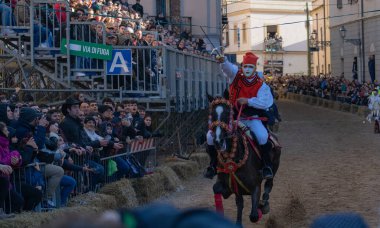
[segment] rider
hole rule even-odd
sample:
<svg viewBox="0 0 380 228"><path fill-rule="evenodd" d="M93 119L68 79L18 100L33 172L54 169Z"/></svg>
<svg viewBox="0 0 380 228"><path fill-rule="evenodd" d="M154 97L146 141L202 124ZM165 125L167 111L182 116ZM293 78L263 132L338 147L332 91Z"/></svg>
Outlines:
<svg viewBox="0 0 380 228"><path fill-rule="evenodd" d="M243 112L246 117L256 117L265 116L265 112L273 105L273 97L270 90L270 87L260 79L256 71L256 68L258 57L251 52L248 52L244 55L241 69L231 63L222 56L218 56L217 59L220 63L223 71L229 80L230 86L229 85L230 101L234 105L236 101L241 105L247 105ZM243 123L253 132L256 137L257 141L261 148L264 165L263 172L263 179L269 179L273 178L272 165L270 154L272 147L271 143L268 140L268 132L260 119L253 119L251 120L242 120ZM208 149L210 150L213 146L209 143L212 136L210 130L207 135Z"/></svg>

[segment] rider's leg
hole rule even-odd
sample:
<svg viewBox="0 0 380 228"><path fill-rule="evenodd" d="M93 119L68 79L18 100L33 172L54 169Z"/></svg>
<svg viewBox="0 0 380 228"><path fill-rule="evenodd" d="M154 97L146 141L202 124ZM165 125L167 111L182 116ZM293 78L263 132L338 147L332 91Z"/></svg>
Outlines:
<svg viewBox="0 0 380 228"><path fill-rule="evenodd" d="M263 161L264 163L263 174L263 178L265 179L269 179L273 178L272 166L272 162L270 157L270 153L272 149L272 145L271 144L268 140L268 132L261 121L262 120L252 120L248 121L245 121L245 123L255 135L258 142L261 148Z"/></svg>
<svg viewBox="0 0 380 228"><path fill-rule="evenodd" d="M217 157L217 152L215 148L213 140L212 131L209 130L207 133L207 147L206 151L208 154L210 158L210 166L208 167L204 176L211 179L216 175Z"/></svg>

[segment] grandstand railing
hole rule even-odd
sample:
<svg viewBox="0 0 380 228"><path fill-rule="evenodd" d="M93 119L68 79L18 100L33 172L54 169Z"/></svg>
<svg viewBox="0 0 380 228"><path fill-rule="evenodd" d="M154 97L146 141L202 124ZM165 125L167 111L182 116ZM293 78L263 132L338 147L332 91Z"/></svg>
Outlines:
<svg viewBox="0 0 380 228"><path fill-rule="evenodd" d="M158 111L167 111L188 112L207 108L206 91L213 96L221 95L227 84L216 61L196 55L181 52L170 47L162 46L155 47L149 46L113 46L113 49L132 50L132 75L107 75L107 61L93 58L70 55L70 51L62 52L60 47L63 41L68 48L72 40L76 40L98 44L107 44L107 32L104 23L71 21L69 11L70 7L66 1L38 0L31 0L30 7L26 10L26 6L17 1L12 5L8 5L8 11L1 11L3 18L0 30L12 29L15 33L11 34L0 34L0 53L2 52L0 60L0 90L7 91L20 86L24 92L33 92L36 101L45 102L52 99L58 102L70 92L82 91L99 100L106 96L121 100L138 98L147 103L148 109ZM168 19L179 22L186 25L191 24L191 18L173 18ZM59 15L59 21L51 20L48 15ZM162 104L157 108L149 104L154 102ZM23 15L18 15L20 8L24 8ZM15 14L19 16L17 20L11 19ZM61 7L49 7L57 3ZM58 92L51 96L46 96L54 91ZM66 21L60 20L62 16L66 16ZM8 25L3 21L12 21Z"/></svg>

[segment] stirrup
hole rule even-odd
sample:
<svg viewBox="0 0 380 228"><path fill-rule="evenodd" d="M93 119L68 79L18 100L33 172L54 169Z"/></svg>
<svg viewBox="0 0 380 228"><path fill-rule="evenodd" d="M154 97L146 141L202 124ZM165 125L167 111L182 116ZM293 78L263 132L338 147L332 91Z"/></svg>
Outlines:
<svg viewBox="0 0 380 228"><path fill-rule="evenodd" d="M272 169L268 166L266 167L264 167L262 171L262 175L263 179L273 179L273 173Z"/></svg>
<svg viewBox="0 0 380 228"><path fill-rule="evenodd" d="M205 170L203 175L204 177L209 179L213 179L213 178L216 174L216 172L214 168L212 167L207 167L207 169Z"/></svg>

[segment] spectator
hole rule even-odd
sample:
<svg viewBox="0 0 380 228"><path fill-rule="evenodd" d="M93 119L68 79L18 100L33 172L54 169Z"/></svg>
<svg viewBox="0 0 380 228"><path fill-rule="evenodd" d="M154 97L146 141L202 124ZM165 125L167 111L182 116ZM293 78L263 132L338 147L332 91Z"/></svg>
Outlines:
<svg viewBox="0 0 380 228"><path fill-rule="evenodd" d="M3 172L0 175L0 207L4 211L8 213L13 212L21 212L24 203L22 196L18 194L12 186L10 182L9 174ZM14 168L20 167L22 163L22 159L20 155L17 151L10 151L9 148L10 141L9 140L9 133L6 123L0 122L0 164L5 165L10 167L10 172Z"/></svg>
<svg viewBox="0 0 380 228"><path fill-rule="evenodd" d="M80 101L73 98L68 98L65 103L62 107L62 112L65 116L65 119L61 122L60 127L62 132L69 144L75 144L80 151L79 156L82 156L82 152L86 154L89 153L90 156L87 157L88 160L86 161L91 169L93 169L93 172L91 176L91 187L95 189L96 185L104 181L104 177L103 175L104 171L104 167L96 162L97 158L96 154L92 154L94 144L90 140L86 140L84 131L80 118L79 120L80 111L79 107Z"/></svg>
<svg viewBox="0 0 380 228"><path fill-rule="evenodd" d="M142 18L144 14L144 10L142 5L140 4L140 0L136 0L136 2L132 7L132 9L138 13L140 17L141 18Z"/></svg>
<svg viewBox="0 0 380 228"><path fill-rule="evenodd" d="M155 21L156 19L156 26L159 25L163 26L161 27L166 27L168 23L167 19L166 18L162 12L161 12L156 16Z"/></svg>

